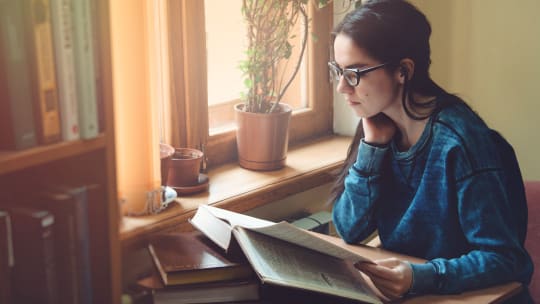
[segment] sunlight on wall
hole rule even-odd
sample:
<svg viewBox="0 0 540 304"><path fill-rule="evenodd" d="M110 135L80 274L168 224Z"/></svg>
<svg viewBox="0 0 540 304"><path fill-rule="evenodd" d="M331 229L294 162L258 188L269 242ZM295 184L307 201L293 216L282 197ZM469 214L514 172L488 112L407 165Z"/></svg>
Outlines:
<svg viewBox="0 0 540 304"><path fill-rule="evenodd" d="M491 127L499 131L514 147L525 179L540 179L540 162L536 159L540 152L540 137L537 132L539 124L537 116L540 111L540 91L537 84L540 79L540 19L536 16L540 8L540 2L536 0L522 0L518 2L502 0L465 0L441 1L417 0L413 2L425 12L432 25L432 77L449 91L460 95L472 106Z"/></svg>

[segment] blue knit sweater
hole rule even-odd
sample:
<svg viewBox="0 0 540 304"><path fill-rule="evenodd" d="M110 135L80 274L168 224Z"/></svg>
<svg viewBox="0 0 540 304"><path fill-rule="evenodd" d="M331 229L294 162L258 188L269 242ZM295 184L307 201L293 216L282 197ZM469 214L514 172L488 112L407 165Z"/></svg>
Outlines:
<svg viewBox="0 0 540 304"><path fill-rule="evenodd" d="M338 232L347 243L355 243L364 239L377 229L384 249L427 259L426 264L411 264L413 271L413 283L410 292L414 294L436 293L445 294L480 288L511 281L518 281L528 286L533 270L532 261L523 246L527 227L527 209L522 179L517 161L512 148L499 134L488 128L482 120L464 104L458 102L431 116L418 142L406 152L398 152L394 141L384 148L375 147L361 141L356 162L350 169L345 180L345 189L335 203L332 216ZM439 98L455 98L449 96Z"/></svg>

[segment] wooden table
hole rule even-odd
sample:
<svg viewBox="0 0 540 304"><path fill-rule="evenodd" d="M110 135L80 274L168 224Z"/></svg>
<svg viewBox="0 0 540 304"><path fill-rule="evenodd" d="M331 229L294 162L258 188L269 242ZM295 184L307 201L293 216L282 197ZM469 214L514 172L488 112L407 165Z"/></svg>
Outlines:
<svg viewBox="0 0 540 304"><path fill-rule="evenodd" d="M429 304L436 303L440 304L475 303L502 303L518 293L522 290L522 286L518 281L479 290L470 291L456 295L432 295L418 296L393 303L414 304ZM341 239L335 237L319 234L315 234L318 236L347 249L358 253L372 260L393 257L399 258L414 263L423 263L425 260L401 254L395 253L379 248L362 245L351 245L347 244Z"/></svg>

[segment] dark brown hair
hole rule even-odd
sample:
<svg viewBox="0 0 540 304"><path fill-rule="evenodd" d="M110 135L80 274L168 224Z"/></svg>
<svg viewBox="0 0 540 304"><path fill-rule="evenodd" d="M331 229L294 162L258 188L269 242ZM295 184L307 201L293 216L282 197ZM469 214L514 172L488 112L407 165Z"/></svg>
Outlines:
<svg viewBox="0 0 540 304"><path fill-rule="evenodd" d="M426 103L416 102L413 97L413 92L426 96L440 96L448 93L433 81L429 74L429 68L431 61L429 40L431 33L431 27L425 15L414 6L406 1L400 0L375 0L366 2L345 16L335 29L333 34L334 38L340 33L351 38L357 46L363 49L373 58L381 62L392 62L390 69L401 68L399 64L401 60L407 58L415 62L414 72L410 80L406 76L403 91L402 104L408 116L417 120L427 119L432 113L443 106L437 99ZM344 165L333 187L329 202L333 203L344 190L344 181L349 169L355 161L359 143L364 134L361 120L358 125L353 139L349 147ZM425 114L419 114L427 111L417 111L420 109L432 109Z"/></svg>

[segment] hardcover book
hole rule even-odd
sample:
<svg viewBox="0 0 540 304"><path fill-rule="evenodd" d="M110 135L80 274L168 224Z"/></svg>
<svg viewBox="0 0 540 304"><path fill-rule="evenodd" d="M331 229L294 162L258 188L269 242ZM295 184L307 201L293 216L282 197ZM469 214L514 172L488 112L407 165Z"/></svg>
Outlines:
<svg viewBox="0 0 540 304"><path fill-rule="evenodd" d="M247 280L234 280L219 282L206 283L174 286L164 286L157 275L153 275L142 279L137 282L138 286L153 291L153 304L167 304L198 303L228 303L244 301L254 301L260 299L260 289L259 283L255 277Z"/></svg>
<svg viewBox="0 0 540 304"><path fill-rule="evenodd" d="M56 186L29 202L31 206L49 211L54 216L55 222L53 231L55 236L54 244L56 257L56 261L63 261L58 263L56 269L58 276L58 286L62 286L62 291L59 295L59 303L72 304L88 304L92 303L92 293L91 270L89 240L87 188L83 186L78 187Z"/></svg>
<svg viewBox="0 0 540 304"><path fill-rule="evenodd" d="M16 1L25 3L27 28L26 38L29 43L30 59L32 70L30 77L32 80L32 88L34 104L34 113L38 142L42 144L47 144L60 141L61 139L59 104L56 77L56 71L54 55L50 13L51 11L49 0L28 0L26 1Z"/></svg>
<svg viewBox="0 0 540 304"><path fill-rule="evenodd" d="M152 239L148 247L150 254L165 286L222 281L236 279L246 279L254 276L253 270L241 252L234 253L230 252L227 254L205 237L199 233L186 232L188 233L161 234Z"/></svg>
<svg viewBox="0 0 540 304"><path fill-rule="evenodd" d="M54 236L53 232L54 216L47 211L31 208L12 208L9 211L11 217L13 230L13 244L15 263L13 270L13 303L39 303L54 304L58 303L58 292L56 268L56 258L54 250Z"/></svg>
<svg viewBox="0 0 540 304"><path fill-rule="evenodd" d="M73 26L73 38L76 80L77 86L80 135L81 139L88 139L96 137L99 133L98 118L98 108L96 92L96 85L94 49L94 40L91 13L91 0L78 0L76 1L70 1L73 6L72 24Z"/></svg>
<svg viewBox="0 0 540 304"><path fill-rule="evenodd" d="M28 56L26 54L28 47L27 42L24 38L25 34L25 24L23 20L23 1L0 0L0 115L0 150L14 150L23 149L35 146L37 143L33 115L33 101L31 91L31 85L29 72L30 68Z"/></svg>
<svg viewBox="0 0 540 304"><path fill-rule="evenodd" d="M65 141L80 139L79 130L78 101L75 72L74 49L73 42L72 7L72 0L50 0L52 8L52 20L54 44L56 68L57 73L62 133L62 139Z"/></svg>
<svg viewBox="0 0 540 304"><path fill-rule="evenodd" d="M342 298L370 303L383 303L354 266L357 262L371 262L369 259L318 237L312 233L286 222L275 223L226 210L205 205L200 205L194 217L190 221L192 225L202 232L222 248L228 250L234 237L238 243L263 284L267 284L314 292Z"/></svg>
<svg viewBox="0 0 540 304"><path fill-rule="evenodd" d="M11 277L12 269L14 265L14 261L12 239L12 228L10 218L8 213L4 211L0 210L0 303L4 303L7 304L12 303L11 296Z"/></svg>

